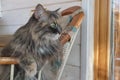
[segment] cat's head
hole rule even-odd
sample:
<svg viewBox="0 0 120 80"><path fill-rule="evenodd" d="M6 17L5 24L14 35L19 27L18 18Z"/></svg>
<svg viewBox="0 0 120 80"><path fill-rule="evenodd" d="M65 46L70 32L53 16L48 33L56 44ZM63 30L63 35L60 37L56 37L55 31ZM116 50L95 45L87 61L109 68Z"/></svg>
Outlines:
<svg viewBox="0 0 120 80"><path fill-rule="evenodd" d="M60 34L62 30L62 29L58 23L57 20L61 17L58 12L60 10L58 9L57 9L53 11L47 10L40 4L38 4L35 9L35 11L33 15L35 19L39 20L38 21L42 23L46 23L46 24L51 26L51 30L52 28L55 32L55 30L59 32Z"/></svg>
<svg viewBox="0 0 120 80"><path fill-rule="evenodd" d="M55 20L53 19L56 19L60 17L59 12L58 14L59 9L52 11L50 11L46 9L40 4L38 4L35 9L34 16L37 20L42 21L47 21L51 22ZM49 21L49 19L50 19L50 20ZM52 20L51 21L51 19L52 19Z"/></svg>

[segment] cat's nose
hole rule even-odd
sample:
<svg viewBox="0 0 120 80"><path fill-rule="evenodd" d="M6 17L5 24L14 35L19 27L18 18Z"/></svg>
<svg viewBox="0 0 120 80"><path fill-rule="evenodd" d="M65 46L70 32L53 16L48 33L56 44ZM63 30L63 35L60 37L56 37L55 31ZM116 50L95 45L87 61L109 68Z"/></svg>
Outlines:
<svg viewBox="0 0 120 80"><path fill-rule="evenodd" d="M57 27L57 31L60 35L62 31L62 29L60 25L59 24Z"/></svg>

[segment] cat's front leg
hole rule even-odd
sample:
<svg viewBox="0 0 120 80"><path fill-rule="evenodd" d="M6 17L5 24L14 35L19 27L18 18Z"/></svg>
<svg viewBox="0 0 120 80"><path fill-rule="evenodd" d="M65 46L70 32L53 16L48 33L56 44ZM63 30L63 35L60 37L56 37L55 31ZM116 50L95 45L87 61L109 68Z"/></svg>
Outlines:
<svg viewBox="0 0 120 80"><path fill-rule="evenodd" d="M19 64L22 70L23 68L23 71L20 70L20 73L19 71L16 77L15 80L37 80L35 76L37 73L37 66L36 62L32 56L28 56L26 57L27 56L20 58L20 60Z"/></svg>

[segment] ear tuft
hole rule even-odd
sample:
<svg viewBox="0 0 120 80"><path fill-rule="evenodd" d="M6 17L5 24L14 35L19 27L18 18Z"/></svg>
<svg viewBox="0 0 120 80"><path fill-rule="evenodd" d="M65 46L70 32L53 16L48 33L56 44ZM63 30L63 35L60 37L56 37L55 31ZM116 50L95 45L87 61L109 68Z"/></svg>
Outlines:
<svg viewBox="0 0 120 80"><path fill-rule="evenodd" d="M59 8L54 11L57 12L62 8Z"/></svg>

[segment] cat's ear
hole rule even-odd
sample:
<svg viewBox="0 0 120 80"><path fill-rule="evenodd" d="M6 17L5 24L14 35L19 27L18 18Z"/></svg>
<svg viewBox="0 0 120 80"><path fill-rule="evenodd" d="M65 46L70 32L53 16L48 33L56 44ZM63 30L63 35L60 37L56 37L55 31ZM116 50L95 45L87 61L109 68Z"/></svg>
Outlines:
<svg viewBox="0 0 120 80"><path fill-rule="evenodd" d="M36 19L39 19L40 18L40 14L41 16L45 11L44 7L40 4L38 4L35 9L34 15Z"/></svg>
<svg viewBox="0 0 120 80"><path fill-rule="evenodd" d="M55 10L51 13L51 16L55 16L53 17L57 18L61 15L57 12L62 8L59 8Z"/></svg>
<svg viewBox="0 0 120 80"><path fill-rule="evenodd" d="M59 8L54 11L57 12L62 8Z"/></svg>

